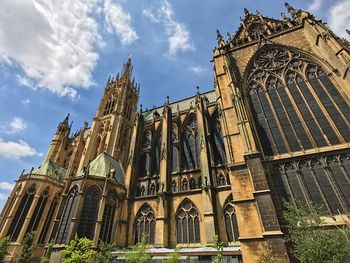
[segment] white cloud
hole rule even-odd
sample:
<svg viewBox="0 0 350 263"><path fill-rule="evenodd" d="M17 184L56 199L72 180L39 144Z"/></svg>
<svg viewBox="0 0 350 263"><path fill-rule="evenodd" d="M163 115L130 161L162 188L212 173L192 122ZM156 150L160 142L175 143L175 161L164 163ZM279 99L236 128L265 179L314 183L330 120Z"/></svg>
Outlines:
<svg viewBox="0 0 350 263"><path fill-rule="evenodd" d="M10 159L18 159L22 157L35 156L35 155L42 156L42 154L37 152L34 148L30 147L27 142L23 141L24 140L19 140L19 142L9 141L4 141L4 140L0 138L0 157L4 157Z"/></svg>
<svg viewBox="0 0 350 263"><path fill-rule="evenodd" d="M11 121L5 124L0 126L0 131L3 131L4 133L11 134L17 133L22 131L27 128L27 126L26 122L22 119L18 117L14 117Z"/></svg>
<svg viewBox="0 0 350 263"><path fill-rule="evenodd" d="M118 4L112 2L112 0L105 0L104 2L103 11L105 15L105 27L108 33L114 33L119 36L120 40L123 45L127 45L132 43L138 39L138 35L131 25L131 17L129 13L124 12L123 8Z"/></svg>
<svg viewBox="0 0 350 263"><path fill-rule="evenodd" d="M318 11L321 7L323 3L323 0L313 0L308 6L308 11L313 12Z"/></svg>
<svg viewBox="0 0 350 263"><path fill-rule="evenodd" d="M21 104L28 105L31 103L30 99L26 99L21 101L23 103Z"/></svg>
<svg viewBox="0 0 350 263"><path fill-rule="evenodd" d="M18 117L14 117L11 121L8 126L9 126L9 133L15 133L19 132L23 130L27 127L27 125L24 120Z"/></svg>
<svg viewBox="0 0 350 263"><path fill-rule="evenodd" d="M143 15L149 18L152 22L156 23L160 23L164 25L165 29L165 33L168 38L169 48L169 55L174 55L180 51L184 52L185 51L195 50L192 42L191 41L190 34L185 24L181 23L177 21L173 18L174 14L173 8L170 3L166 0L161 0L160 4L155 8L143 10Z"/></svg>
<svg viewBox="0 0 350 263"><path fill-rule="evenodd" d="M0 183L0 189L3 190L12 191L13 188L15 184L14 183L10 183L5 181L1 182Z"/></svg>
<svg viewBox="0 0 350 263"><path fill-rule="evenodd" d="M73 97L77 95L76 88L80 87L87 88L93 84L92 73L98 58L96 48L102 45L101 37L98 31L98 24L93 17L93 12L98 0L59 0L11 0L1 2L0 15L0 60L11 65L18 65L23 71L23 75L16 78L22 85L37 88L45 88L61 96L67 95Z"/></svg>
<svg viewBox="0 0 350 263"><path fill-rule="evenodd" d="M197 65L198 66L193 66L188 68L188 70L196 74L200 74L206 71L206 69L202 67Z"/></svg>
<svg viewBox="0 0 350 263"><path fill-rule="evenodd" d="M350 14L350 0L341 0L331 7L329 13L329 23L330 27L334 30L336 34L340 35L340 36L348 38L350 36L346 33L346 29L349 28Z"/></svg>

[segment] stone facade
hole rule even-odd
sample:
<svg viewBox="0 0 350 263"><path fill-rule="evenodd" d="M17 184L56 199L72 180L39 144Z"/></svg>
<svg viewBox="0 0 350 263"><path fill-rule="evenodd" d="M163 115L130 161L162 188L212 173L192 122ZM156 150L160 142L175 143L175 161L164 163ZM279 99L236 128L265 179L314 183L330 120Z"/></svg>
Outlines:
<svg viewBox="0 0 350 263"><path fill-rule="evenodd" d="M59 251L76 235L91 238L97 246L99 240L112 243L119 247L128 247L138 242L145 233L153 256L165 256L174 248L179 248L182 256L206 261L216 252L208 248L213 242L213 236L218 235L225 245L224 255L232 262L255 262L268 243L284 262L292 262L282 236L286 226L282 216L282 197L292 202L298 201L322 203L330 214L329 224L343 224L350 207L350 47L347 41L338 37L322 23L307 12L295 9L286 4L290 18L283 13L280 20L265 17L258 13L252 14L247 10L239 28L233 37L228 32L226 42L217 31L218 47L214 49L214 91L202 94L198 91L193 97L171 103L167 100L163 107L137 111L139 87L132 78L132 66L130 57L121 74L108 79L100 105L90 128L87 123L74 135L70 135L69 116L59 125L42 166L20 176L2 212L0 238L10 234L12 240L8 260L18 257L24 235L30 231L36 231L34 258L39 259L50 239L57 244L51 261L60 261Z"/></svg>

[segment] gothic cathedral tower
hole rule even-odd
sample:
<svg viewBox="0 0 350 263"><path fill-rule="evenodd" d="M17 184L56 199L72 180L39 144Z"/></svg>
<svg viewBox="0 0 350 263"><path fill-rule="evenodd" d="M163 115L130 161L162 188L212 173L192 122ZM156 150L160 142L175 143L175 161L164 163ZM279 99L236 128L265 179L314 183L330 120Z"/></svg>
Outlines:
<svg viewBox="0 0 350 263"><path fill-rule="evenodd" d="M139 88L132 77L132 70L131 57L129 57L127 63L124 64L122 74L108 79L103 97L98 108L90 130L90 134L83 152L83 157L80 162L78 170L82 170L86 166L101 153L105 152L114 158L121 160L122 165L125 169L130 141L131 131L136 115L136 111L139 94Z"/></svg>

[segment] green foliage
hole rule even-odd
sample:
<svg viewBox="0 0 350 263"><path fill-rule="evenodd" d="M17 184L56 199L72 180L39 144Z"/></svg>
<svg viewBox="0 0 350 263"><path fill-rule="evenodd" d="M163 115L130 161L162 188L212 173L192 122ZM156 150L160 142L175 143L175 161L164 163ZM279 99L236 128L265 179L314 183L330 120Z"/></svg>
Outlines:
<svg viewBox="0 0 350 263"><path fill-rule="evenodd" d="M101 241L99 245L99 251L96 257L95 262L96 263L105 263L112 262L113 258L112 252L114 248L111 244Z"/></svg>
<svg viewBox="0 0 350 263"><path fill-rule="evenodd" d="M180 259L180 256L179 251L180 250L176 249L174 251L169 254L169 258L167 259L166 263L178 263Z"/></svg>
<svg viewBox="0 0 350 263"><path fill-rule="evenodd" d="M51 242L47 245L47 249L44 255L41 259L40 263L49 263L52 252L54 245L54 244L55 243Z"/></svg>
<svg viewBox="0 0 350 263"><path fill-rule="evenodd" d="M300 202L297 202L296 206L288 202L284 203L285 208L284 217L288 223L288 236L287 240L292 244L293 248L292 252L295 257L304 263L339 263L349 252L349 248L343 245L346 241L345 238L338 229L326 229L321 225L325 224L321 218L324 214L322 207L312 203L309 207Z"/></svg>
<svg viewBox="0 0 350 263"><path fill-rule="evenodd" d="M31 261L32 251L33 246L32 246L35 235L35 231L34 233L33 231L26 234L23 240L23 246L22 251L17 261L17 263L28 263Z"/></svg>
<svg viewBox="0 0 350 263"><path fill-rule="evenodd" d="M271 247L271 245L272 244L268 243L265 248L265 251L260 255L258 259L258 263L279 263L281 262L277 255L274 253Z"/></svg>
<svg viewBox="0 0 350 263"><path fill-rule="evenodd" d="M92 249L93 243L93 241L87 238L80 238L76 235L74 239L69 242L69 243L64 250L62 250L63 259L62 263L92 263L96 253L97 252Z"/></svg>
<svg viewBox="0 0 350 263"><path fill-rule="evenodd" d="M10 241L10 236L7 236L0 240L0 262L2 263L6 255L8 254L7 251L8 248L11 240Z"/></svg>
<svg viewBox="0 0 350 263"><path fill-rule="evenodd" d="M214 238L214 242L213 246L217 251L218 249L218 253L213 262L216 263L222 263L223 261L223 257L222 253L224 248L224 246L223 242L221 242L218 236L219 235L214 235L213 240Z"/></svg>
<svg viewBox="0 0 350 263"><path fill-rule="evenodd" d="M147 241L148 240L146 235L143 235L142 238L141 243L139 243L133 246L131 251L130 252L126 254L126 261L129 263L141 263L150 262L151 258L149 254L149 250L148 246Z"/></svg>

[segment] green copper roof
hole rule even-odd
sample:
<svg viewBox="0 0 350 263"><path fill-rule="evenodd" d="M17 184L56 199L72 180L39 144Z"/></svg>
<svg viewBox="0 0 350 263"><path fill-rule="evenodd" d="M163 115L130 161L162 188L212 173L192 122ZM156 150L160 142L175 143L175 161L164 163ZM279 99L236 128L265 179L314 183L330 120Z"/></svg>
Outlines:
<svg viewBox="0 0 350 263"><path fill-rule="evenodd" d="M66 171L66 169L60 165L55 163L50 160L49 161L44 163L43 165L32 171L32 174L45 175L57 180L58 181L62 182L64 178Z"/></svg>
<svg viewBox="0 0 350 263"><path fill-rule="evenodd" d="M196 96L195 96L185 99L171 103L169 105L172 109L172 113L175 115L178 107L180 111L184 111L189 109L192 103L192 107L193 105L194 107L195 103ZM153 116L153 112L157 111L160 115L162 113L163 107L163 106L152 109L144 111L143 114L144 120L147 121L152 120ZM216 91L210 91L205 93L201 94L201 97L205 97L208 99L209 103L214 103L217 99L215 92Z"/></svg>
<svg viewBox="0 0 350 263"><path fill-rule="evenodd" d="M117 160L111 156L104 152L103 152L95 158L89 165L89 175L97 176L102 177L106 177L107 174L108 176L113 168L115 172L113 177L111 178L113 179L119 184L123 186L124 186L124 171L121 164L119 160ZM82 176L83 175L83 171L81 171L78 175L78 176Z"/></svg>

